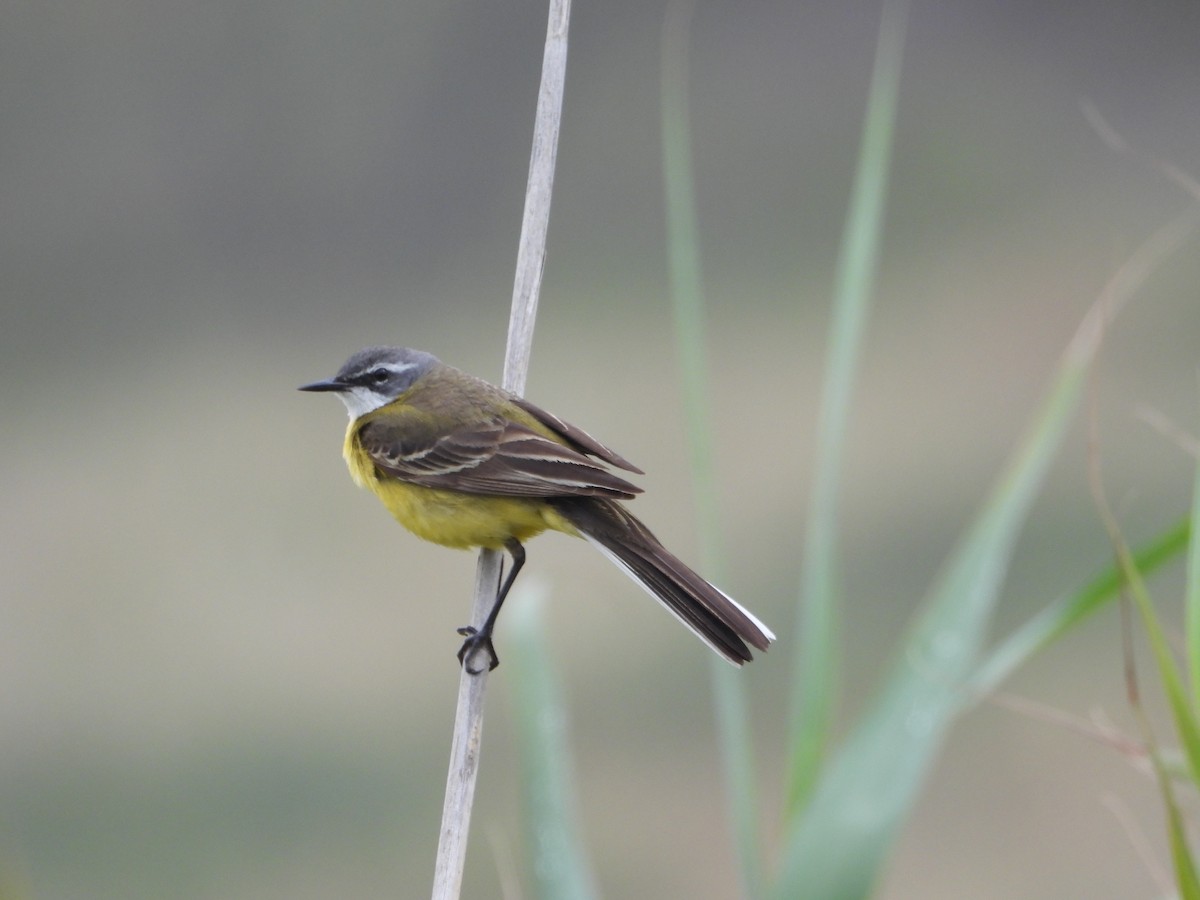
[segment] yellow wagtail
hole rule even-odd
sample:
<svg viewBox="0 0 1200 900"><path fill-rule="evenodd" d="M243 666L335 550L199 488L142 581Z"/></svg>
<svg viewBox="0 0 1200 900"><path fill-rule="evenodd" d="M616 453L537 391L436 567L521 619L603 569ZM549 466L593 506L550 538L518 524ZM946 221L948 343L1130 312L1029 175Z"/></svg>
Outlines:
<svg viewBox="0 0 1200 900"><path fill-rule="evenodd" d="M470 663L478 651L487 650L490 670L498 664L491 637L499 610L525 560L524 542L548 529L586 538L726 660L738 666L752 659L750 647L765 651L775 636L760 620L669 552L623 505L642 490L602 464L641 474L640 470L588 434L515 395L443 363L428 353L407 348L371 347L352 355L333 378L302 386L299 390L335 392L351 416L342 451L355 483L373 492L400 523L419 537L448 547L506 549L513 563L482 626L458 629L466 639L457 655L471 675L483 671Z"/></svg>

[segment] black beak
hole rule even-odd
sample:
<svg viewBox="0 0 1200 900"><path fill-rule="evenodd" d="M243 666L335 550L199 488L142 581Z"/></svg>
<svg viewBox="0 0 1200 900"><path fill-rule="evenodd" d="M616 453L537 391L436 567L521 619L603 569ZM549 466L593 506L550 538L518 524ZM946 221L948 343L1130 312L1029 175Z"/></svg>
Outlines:
<svg viewBox="0 0 1200 900"><path fill-rule="evenodd" d="M312 392L340 392L345 390L348 386L344 383L335 379L328 379L307 384L299 387L298 390Z"/></svg>

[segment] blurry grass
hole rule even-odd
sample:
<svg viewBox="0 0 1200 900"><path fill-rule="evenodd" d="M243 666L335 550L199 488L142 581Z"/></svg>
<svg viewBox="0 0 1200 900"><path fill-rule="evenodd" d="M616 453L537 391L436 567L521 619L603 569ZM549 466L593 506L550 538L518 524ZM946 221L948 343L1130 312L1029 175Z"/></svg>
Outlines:
<svg viewBox="0 0 1200 900"><path fill-rule="evenodd" d="M1200 538L1188 543L1185 603L1185 625L1186 647L1191 687L1192 708L1200 715ZM1192 506L1188 523L1193 534L1200 528L1200 457L1197 457L1197 465L1193 488ZM1145 565L1135 557L1135 562L1142 572L1146 571Z"/></svg>
<svg viewBox="0 0 1200 900"><path fill-rule="evenodd" d="M1105 508L1102 514L1108 524L1124 578L1135 601L1148 637L1176 728L1183 741L1188 775L1193 786L1200 782L1196 775L1197 725L1194 711L1185 694L1181 677L1143 580L1109 510ZM1150 719L1142 704L1133 667L1132 652L1127 649L1131 704L1143 735L1154 774L1164 805L1169 845L1179 896L1185 900L1200 900L1200 885L1192 853L1187 842L1187 828L1177 797L1174 773L1166 766Z"/></svg>
<svg viewBox="0 0 1200 900"><path fill-rule="evenodd" d="M868 897L879 880L884 864L952 725L981 693L992 690L1012 671L1128 586L1132 585L1184 745L1192 780L1200 780L1200 730L1195 719L1200 689L1200 589L1196 585L1200 554L1191 538L1200 526L1200 499L1189 521L1174 526L1135 554L1114 537L1119 563L1072 597L1046 608L984 659L983 646L1018 536L1080 402L1107 324L1159 263L1193 232L1200 215L1192 209L1151 236L1117 272L1068 345L1044 401L978 515L950 556L897 649L897 658L866 711L833 756L826 761L839 678L837 511L846 429L879 253L907 9L907 0L886 0L859 161L839 258L828 363L819 424L815 481L803 557L799 643L793 690L781 856L774 884L765 874L765 853L745 691L736 671L714 663L714 692L743 889L748 896L832 900ZM687 40L692 3L678 0L669 6L663 41L663 142L673 302L704 571L721 579L719 517L714 498L704 304L687 115ZM1187 695L1138 574L1176 557L1189 548L1189 632L1191 696ZM566 754L560 733L540 733L528 722L526 775L549 801L538 804L533 833L574 835L562 768L540 753ZM1185 898L1197 897L1196 877L1175 792L1155 751L1179 889ZM581 850L571 842L560 850L570 876L556 895L538 876L541 896L590 896L591 884ZM560 721L551 692L531 684L516 694L551 722ZM534 680L552 681L534 641L521 652Z"/></svg>
<svg viewBox="0 0 1200 900"><path fill-rule="evenodd" d="M989 621L1004 580L1013 545L1086 386L1089 372L1109 322L1165 257L1180 247L1196 226L1197 213L1193 209L1152 234L1117 271L1069 344L1047 399L1000 480L924 604L924 611L901 643L900 657L884 682L877 697L818 782L811 801L789 825L779 884L779 897L860 898L870 894L900 827L910 812L918 790L957 715L961 714Z"/></svg>
<svg viewBox="0 0 1200 900"><path fill-rule="evenodd" d="M1176 731L1182 745L1187 775L1193 786L1200 784L1200 727L1197 720L1194 694L1189 698L1184 675L1180 670L1150 597L1147 585L1108 502L1101 475L1098 442L1093 434L1089 473L1096 505L1113 547L1124 587L1132 598L1146 634ZM1143 705L1132 650L1132 638L1126 628L1126 671L1131 705L1140 727L1164 805L1169 845L1179 896L1185 900L1200 900L1200 882L1187 838L1187 829L1177 797L1174 776L1165 765L1154 729ZM1195 536L1197 502L1193 494L1191 536ZM1194 549L1188 551L1188 560L1194 559ZM1197 542L1194 538L1190 543L1193 548Z"/></svg>
<svg viewBox="0 0 1200 900"><path fill-rule="evenodd" d="M1140 558L1130 550L1106 496L1101 476L1097 437L1093 432L1089 474L1094 500L1113 547L1122 589L1131 596L1150 646L1159 679L1182 749L1185 771L1166 765L1152 724L1143 704L1133 655L1131 627L1126 619L1125 645L1127 689L1132 708L1141 729L1165 811L1168 840L1178 895L1186 900L1200 900L1200 879L1188 840L1188 828L1177 796L1176 781L1189 781L1194 792L1200 785L1200 582L1200 442L1171 426L1184 449L1190 451L1197 463L1190 515L1185 528L1176 527L1171 533L1182 532L1187 541L1185 605L1185 671L1181 671L1149 594ZM1084 114L1109 146L1121 153L1144 157L1151 166L1195 200L1200 200L1200 182L1171 163L1136 151L1107 123L1093 105L1085 103ZM1162 232L1173 229L1183 235L1191 233L1200 221L1195 205Z"/></svg>
<svg viewBox="0 0 1200 900"><path fill-rule="evenodd" d="M878 263L908 10L907 0L885 0L867 106L862 143L838 259L829 350L819 414L812 497L808 515L800 584L800 609L791 730L790 768L787 785L787 815L793 817L809 798L819 776L829 740L839 677L839 605L837 529L841 471L854 388Z"/></svg>
<svg viewBox="0 0 1200 900"><path fill-rule="evenodd" d="M1121 573L1123 586L1128 590L1143 624L1176 728L1182 741L1188 772L1193 781L1200 783L1200 734L1192 702L1188 696L1183 677L1176 664L1166 633L1158 619L1144 579L1111 511L1104 500L1096 474L1096 488L1101 515L1111 540Z"/></svg>
<svg viewBox="0 0 1200 900"><path fill-rule="evenodd" d="M1200 637L1195 626L1200 614L1200 458L1196 458L1191 513L1191 536L1187 556L1187 574L1185 594L1185 616L1187 624L1186 652L1192 680L1191 702L1186 713L1194 730L1196 717L1200 714L1200 686L1196 681L1196 674L1200 667ZM1167 804L1172 854L1180 895L1188 900L1197 900L1200 895L1194 857L1187 844L1187 832L1171 793L1170 776L1156 759L1156 773L1164 792L1164 799ZM1191 769L1193 789L1200 788L1200 780L1193 765Z"/></svg>
<svg viewBox="0 0 1200 900"><path fill-rule="evenodd" d="M1026 661L1061 637L1087 617L1118 597L1124 582L1120 567L1115 563L1076 592L1052 603L1011 634L993 650L973 674L967 686L967 698L981 696L993 691ZM1134 564L1142 573L1148 573L1176 559L1189 544L1192 525L1190 520L1184 519L1133 553Z"/></svg>
<svg viewBox="0 0 1200 900"><path fill-rule="evenodd" d="M1138 565L1124 538L1106 499L1099 478L1098 456L1093 456L1093 488L1102 520L1108 530L1121 572L1123 586L1132 598L1147 637L1177 735L1181 739L1187 778L1193 786L1200 785L1200 732L1193 703L1189 701L1183 675L1179 670ZM1126 646L1126 668L1130 703L1145 743L1148 757L1163 801L1171 860L1178 895L1185 900L1200 900L1200 879L1196 874L1195 861L1188 845L1188 830L1176 791L1176 778L1184 778L1165 764L1156 734L1143 704L1133 658L1132 640L1127 623ZM1187 647L1189 654L1195 653L1195 647Z"/></svg>
<svg viewBox="0 0 1200 900"><path fill-rule="evenodd" d="M1032 426L978 517L950 558L924 605L924 610L901 643L900 655L876 698L818 782L811 801L792 822L785 846L778 896L785 897L850 898L868 896L877 880L884 860L961 705L961 689L979 654L1016 538L1080 398L1100 333L1095 309L1066 354L1054 384Z"/></svg>
<svg viewBox="0 0 1200 900"><path fill-rule="evenodd" d="M536 896L549 900L587 900L597 896L576 812L566 734L566 710L558 689L559 678L552 663L542 621L542 608L547 590L535 582L523 585L508 618L513 660L511 674L516 705L518 753L522 768L523 817L528 868Z"/></svg>
<svg viewBox="0 0 1200 900"><path fill-rule="evenodd" d="M688 44L694 0L671 0L663 27L661 92L663 162L672 307L682 385L686 433L695 508L695 527L700 547L699 567L704 576L720 585L724 580L724 563L721 551L721 516L716 502L713 433L709 400L712 395L706 361L708 357L702 272L690 145L691 139L688 109ZM714 657L711 666L715 710L727 785L727 795L743 888L749 896L762 896L764 891L763 853L759 828L760 817L748 707L744 682L737 671Z"/></svg>

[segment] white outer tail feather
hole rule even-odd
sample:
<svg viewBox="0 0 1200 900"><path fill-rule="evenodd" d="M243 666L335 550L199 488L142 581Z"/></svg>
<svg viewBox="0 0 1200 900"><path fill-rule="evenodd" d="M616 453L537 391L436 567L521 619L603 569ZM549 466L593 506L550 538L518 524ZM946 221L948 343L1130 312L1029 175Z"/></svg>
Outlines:
<svg viewBox="0 0 1200 900"><path fill-rule="evenodd" d="M732 665L739 668L745 660L732 658L726 651L715 644L704 634L698 630L652 590L632 569L611 550L587 532L580 531L583 537L626 574L665 609L715 652ZM776 640L774 633L752 613L719 588L708 583L753 623L770 642Z"/></svg>

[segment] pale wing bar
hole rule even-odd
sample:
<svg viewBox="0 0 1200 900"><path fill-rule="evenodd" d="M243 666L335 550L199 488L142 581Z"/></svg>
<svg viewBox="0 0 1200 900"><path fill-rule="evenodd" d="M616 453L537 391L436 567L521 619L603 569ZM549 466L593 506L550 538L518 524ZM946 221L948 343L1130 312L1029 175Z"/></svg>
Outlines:
<svg viewBox="0 0 1200 900"><path fill-rule="evenodd" d="M414 484L485 495L536 498L540 497L593 496L630 500L642 489L593 462L577 450L548 439L523 426L507 420L498 420L488 425L460 430L420 446L405 446L392 429L369 422L360 433L362 444L378 467L389 474Z"/></svg>

